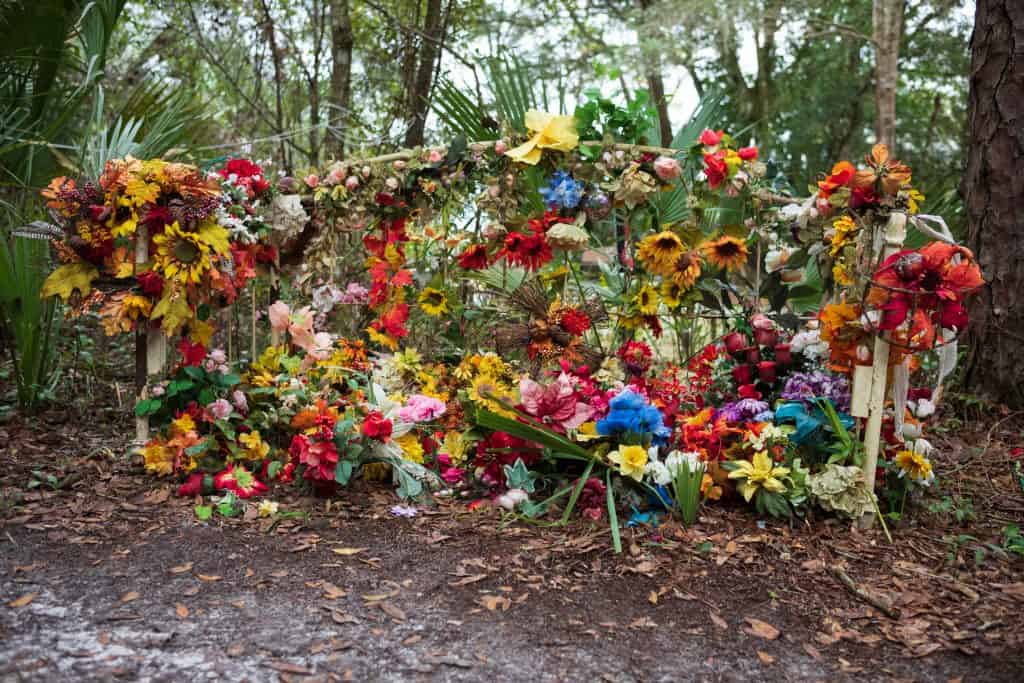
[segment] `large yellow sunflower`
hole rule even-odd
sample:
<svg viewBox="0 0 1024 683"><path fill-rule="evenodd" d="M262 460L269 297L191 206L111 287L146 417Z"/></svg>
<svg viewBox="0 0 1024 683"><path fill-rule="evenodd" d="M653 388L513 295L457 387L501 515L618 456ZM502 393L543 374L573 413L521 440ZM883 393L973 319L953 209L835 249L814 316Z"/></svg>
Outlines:
<svg viewBox="0 0 1024 683"><path fill-rule="evenodd" d="M633 302L637 310L644 315L653 315L657 314L659 302L657 290L649 284L644 284L633 299Z"/></svg>
<svg viewBox="0 0 1024 683"><path fill-rule="evenodd" d="M178 281L184 284L198 283L205 272L211 269L211 256L225 254L229 251L228 233L226 229L211 221L205 221L194 231L183 230L177 221L165 228L164 232L154 236L153 241L156 248L154 259L154 267L165 279Z"/></svg>
<svg viewBox="0 0 1024 683"><path fill-rule="evenodd" d="M745 241L729 235L724 235L718 239L702 244L702 250L706 259L715 266L728 270L734 270L741 267L746 263L749 253Z"/></svg>
<svg viewBox="0 0 1024 683"><path fill-rule="evenodd" d="M679 236L670 230L664 231L647 236L638 244L637 255L648 271L663 276L671 273L674 263L684 251L685 247Z"/></svg>
<svg viewBox="0 0 1024 683"><path fill-rule="evenodd" d="M670 309L675 309L681 304L683 295L688 291L679 284L671 280L665 280L660 287L660 293L662 302Z"/></svg>
<svg viewBox="0 0 1024 683"><path fill-rule="evenodd" d="M695 250L691 250L682 253L676 260L669 275L673 283L677 285L683 291L687 291L693 287L696 281L701 276L701 260L699 252Z"/></svg>

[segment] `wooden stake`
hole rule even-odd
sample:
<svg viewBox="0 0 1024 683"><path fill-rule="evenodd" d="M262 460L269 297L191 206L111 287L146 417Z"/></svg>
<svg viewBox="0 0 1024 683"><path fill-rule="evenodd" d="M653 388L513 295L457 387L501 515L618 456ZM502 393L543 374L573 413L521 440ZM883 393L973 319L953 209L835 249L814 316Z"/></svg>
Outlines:
<svg viewBox="0 0 1024 683"><path fill-rule="evenodd" d="M135 370L136 401L144 400L148 395L148 385L151 376L162 371L166 358L166 339L161 329L152 329L148 321L140 320L136 331ZM148 262L148 246L149 242L148 229L143 223L136 228L135 267L135 275L140 273L140 266ZM149 439L149 416L136 417L136 446L141 449Z"/></svg>
<svg viewBox="0 0 1024 683"><path fill-rule="evenodd" d="M890 346L880 333L874 341L873 363L870 384L867 424L864 437L865 457L863 472L868 495L874 496L874 491L878 457L881 441L881 430L887 385ZM881 260L883 261L902 247L906 234L906 215L902 213L892 213L885 228ZM873 511L864 514L859 521L860 528L870 528L876 519Z"/></svg>

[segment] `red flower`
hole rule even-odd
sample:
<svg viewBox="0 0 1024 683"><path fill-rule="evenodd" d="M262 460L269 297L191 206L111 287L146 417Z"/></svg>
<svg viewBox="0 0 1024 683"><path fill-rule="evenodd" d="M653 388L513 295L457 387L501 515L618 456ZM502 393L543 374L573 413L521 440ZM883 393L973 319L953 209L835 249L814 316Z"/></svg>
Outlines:
<svg viewBox="0 0 1024 683"><path fill-rule="evenodd" d="M590 328L591 324L590 318L581 310L573 308L563 312L560 324L563 329L570 334L576 336L581 336Z"/></svg>
<svg viewBox="0 0 1024 683"><path fill-rule="evenodd" d="M553 258L553 253L544 232L535 232L528 234L513 231L506 236L504 248L499 252L499 257L504 256L511 264L521 266L531 271L536 271Z"/></svg>
<svg viewBox="0 0 1024 683"><path fill-rule="evenodd" d="M776 367L777 365L775 361L761 361L758 365L758 374L761 381L767 384L774 384L777 378L776 371Z"/></svg>
<svg viewBox="0 0 1024 683"><path fill-rule="evenodd" d="M391 421L385 418L380 411L371 411L366 417L363 423L361 431L365 436L383 441L387 441L391 435L393 426Z"/></svg>
<svg viewBox="0 0 1024 683"><path fill-rule="evenodd" d="M760 399L762 396L760 392L756 390L754 384L748 383L749 384L744 384L738 387L738 397L741 399Z"/></svg>
<svg viewBox="0 0 1024 683"><path fill-rule="evenodd" d="M727 350L731 354L735 355L748 346L749 342L748 338L742 332L734 331L726 335L723 340Z"/></svg>
<svg viewBox="0 0 1024 683"><path fill-rule="evenodd" d="M629 372L635 375L642 375L650 368L652 361L652 350L647 344L631 340L625 343L619 350L617 354Z"/></svg>
<svg viewBox="0 0 1024 683"><path fill-rule="evenodd" d="M248 498L254 495L263 493L268 490L266 485L261 482L243 466L232 463L223 471L214 477L214 487L218 490L234 492L240 498Z"/></svg>
<svg viewBox="0 0 1024 683"><path fill-rule="evenodd" d="M178 488L176 495L180 497L194 497L202 494L204 489L204 480L207 475L199 472L190 475L185 483Z"/></svg>
<svg viewBox="0 0 1024 683"><path fill-rule="evenodd" d="M713 131L709 129L704 129L699 138L699 142L707 146L712 147L719 144L724 134L724 130Z"/></svg>
<svg viewBox="0 0 1024 683"><path fill-rule="evenodd" d="M186 366L199 366L206 357L206 348L201 344L194 344L189 341L187 337L182 337L177 347L183 358L183 364Z"/></svg>
<svg viewBox="0 0 1024 683"><path fill-rule="evenodd" d="M334 481L336 467L339 455L332 441L313 440L302 434L294 436L289 449L290 454L307 467L302 477L308 480Z"/></svg>
<svg viewBox="0 0 1024 683"><path fill-rule="evenodd" d="M775 345L775 355L777 362L783 365L788 365L792 363L792 356L790 344L786 343Z"/></svg>
<svg viewBox="0 0 1024 683"><path fill-rule="evenodd" d="M174 222L174 218L167 207L158 205L149 205L142 222L149 228L151 235L163 230L165 226Z"/></svg>
<svg viewBox="0 0 1024 683"><path fill-rule="evenodd" d="M704 172L711 189L715 189L728 177L728 168L721 152L716 152L715 154L704 154Z"/></svg>
<svg viewBox="0 0 1024 683"><path fill-rule="evenodd" d="M138 274L136 278L144 294L155 299L161 297L164 287L164 280L160 275L152 271L148 271Z"/></svg>
<svg viewBox="0 0 1024 683"><path fill-rule="evenodd" d="M744 385L749 384L753 381L752 366L744 364L745 365L737 365L732 368L731 373L735 382L739 385Z"/></svg>
<svg viewBox="0 0 1024 683"><path fill-rule="evenodd" d="M486 246L482 244L476 244L468 247L458 256L459 266L466 270L481 270L488 267L489 261Z"/></svg>
<svg viewBox="0 0 1024 683"><path fill-rule="evenodd" d="M745 147L740 149L736 152L740 158L747 161L751 161L757 159L758 155L758 149L755 147Z"/></svg>

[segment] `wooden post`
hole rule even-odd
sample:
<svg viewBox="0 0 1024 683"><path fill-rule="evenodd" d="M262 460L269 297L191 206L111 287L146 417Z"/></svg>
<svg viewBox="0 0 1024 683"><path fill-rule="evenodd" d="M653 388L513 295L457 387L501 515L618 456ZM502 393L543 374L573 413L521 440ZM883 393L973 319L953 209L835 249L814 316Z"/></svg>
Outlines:
<svg viewBox="0 0 1024 683"><path fill-rule="evenodd" d="M870 384L867 421L864 439L865 455L863 470L867 491L870 496L874 496L874 491L878 457L881 443L881 431L887 385L890 345L879 332L874 342L872 371L870 377ZM902 213L892 213L885 228L881 260L883 261L902 247L906 234L906 215ZM876 516L873 511L862 516L858 523L861 528L870 528L873 524Z"/></svg>
<svg viewBox="0 0 1024 683"><path fill-rule="evenodd" d="M162 371L166 358L166 340L161 329L152 329L148 320L139 320L136 332L135 371L136 402L145 399L148 395L148 385L151 376ZM148 229L143 223L137 226L135 256L135 275L139 274L140 266L148 262L148 246L149 242ZM136 446L141 449L149 439L149 417L136 417Z"/></svg>

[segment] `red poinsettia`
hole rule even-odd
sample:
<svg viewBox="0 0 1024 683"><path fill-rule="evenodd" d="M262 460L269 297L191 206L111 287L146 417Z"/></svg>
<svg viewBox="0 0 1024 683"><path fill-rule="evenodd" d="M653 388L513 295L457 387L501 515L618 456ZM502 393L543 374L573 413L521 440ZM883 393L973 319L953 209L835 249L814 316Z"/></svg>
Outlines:
<svg viewBox="0 0 1024 683"><path fill-rule="evenodd" d="M242 465L231 463L226 469L214 477L214 486L217 490L234 492L240 498L248 498L268 491L267 486L261 482Z"/></svg>
<svg viewBox="0 0 1024 683"><path fill-rule="evenodd" d="M293 437L289 450L290 454L307 467L302 477L308 480L333 481L335 477L335 470L339 456L333 441L325 440L311 439L305 435L300 434Z"/></svg>

